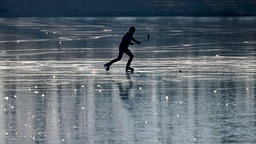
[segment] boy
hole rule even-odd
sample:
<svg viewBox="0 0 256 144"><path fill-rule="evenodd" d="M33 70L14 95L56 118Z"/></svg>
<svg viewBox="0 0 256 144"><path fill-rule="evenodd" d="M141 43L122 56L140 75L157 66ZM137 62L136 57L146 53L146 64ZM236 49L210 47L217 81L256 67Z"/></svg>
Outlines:
<svg viewBox="0 0 256 144"><path fill-rule="evenodd" d="M116 62L121 60L121 59L123 55L123 53L127 54L129 57L129 59L126 66L126 72L130 70L132 73L134 70L134 69L130 67L130 65L132 61L134 56L130 50L128 48L129 45L133 45L132 41L133 41L138 44L140 45L140 41L137 41L137 40L133 38L133 34L135 33L135 27L131 26L129 29L129 30L123 37L121 42L119 46L119 53L118 57L112 60L108 63L104 64L104 68L105 68L107 72L109 70L111 65Z"/></svg>

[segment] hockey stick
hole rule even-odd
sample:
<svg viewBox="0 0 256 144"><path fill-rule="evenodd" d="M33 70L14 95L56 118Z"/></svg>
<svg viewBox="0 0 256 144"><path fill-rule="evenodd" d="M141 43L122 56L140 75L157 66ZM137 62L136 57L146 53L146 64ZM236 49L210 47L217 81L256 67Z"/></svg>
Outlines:
<svg viewBox="0 0 256 144"><path fill-rule="evenodd" d="M150 38L150 35L148 33L147 40L140 42L143 43L148 42Z"/></svg>

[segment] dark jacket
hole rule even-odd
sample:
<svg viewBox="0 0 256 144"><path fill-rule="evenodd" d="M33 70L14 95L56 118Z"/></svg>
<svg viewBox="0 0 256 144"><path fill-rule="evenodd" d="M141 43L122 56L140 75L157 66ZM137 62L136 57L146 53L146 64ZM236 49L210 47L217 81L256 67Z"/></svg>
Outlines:
<svg viewBox="0 0 256 144"><path fill-rule="evenodd" d="M140 42L138 41L137 40L133 38L133 33L129 32L127 32L123 37L121 43L120 42L119 48L123 50L128 49L129 44L130 45L133 45L132 41L138 44Z"/></svg>

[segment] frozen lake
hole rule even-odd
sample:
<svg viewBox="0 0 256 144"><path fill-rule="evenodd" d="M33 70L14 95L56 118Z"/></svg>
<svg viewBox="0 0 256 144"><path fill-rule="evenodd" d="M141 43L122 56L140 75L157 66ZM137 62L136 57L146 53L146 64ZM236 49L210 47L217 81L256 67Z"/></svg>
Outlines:
<svg viewBox="0 0 256 144"><path fill-rule="evenodd" d="M256 17L201 18L185 17L114 18L0 18L0 144L22 144L43 143L56 144L60 143L69 144L95 143L100 144L114 143L119 144L124 143L153 144L174 143L172 144L191 143L256 143L256 94L255 90L256 82ZM124 56L122 60L114 64L107 73L103 68L103 64L116 57L118 53L118 46L122 36L132 24L137 30L134 37L141 41L146 40L148 33L151 37L149 42L129 47L135 55L132 65L135 69L134 73L125 73L125 65L128 57Z"/></svg>

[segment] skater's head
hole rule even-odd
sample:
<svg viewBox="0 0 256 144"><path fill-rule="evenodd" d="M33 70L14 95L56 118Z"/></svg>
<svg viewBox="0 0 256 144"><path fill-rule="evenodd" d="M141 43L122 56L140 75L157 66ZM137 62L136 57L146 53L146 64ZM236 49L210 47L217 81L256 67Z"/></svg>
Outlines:
<svg viewBox="0 0 256 144"><path fill-rule="evenodd" d="M135 28L136 27L132 26L129 28L129 32L133 34L135 33Z"/></svg>

